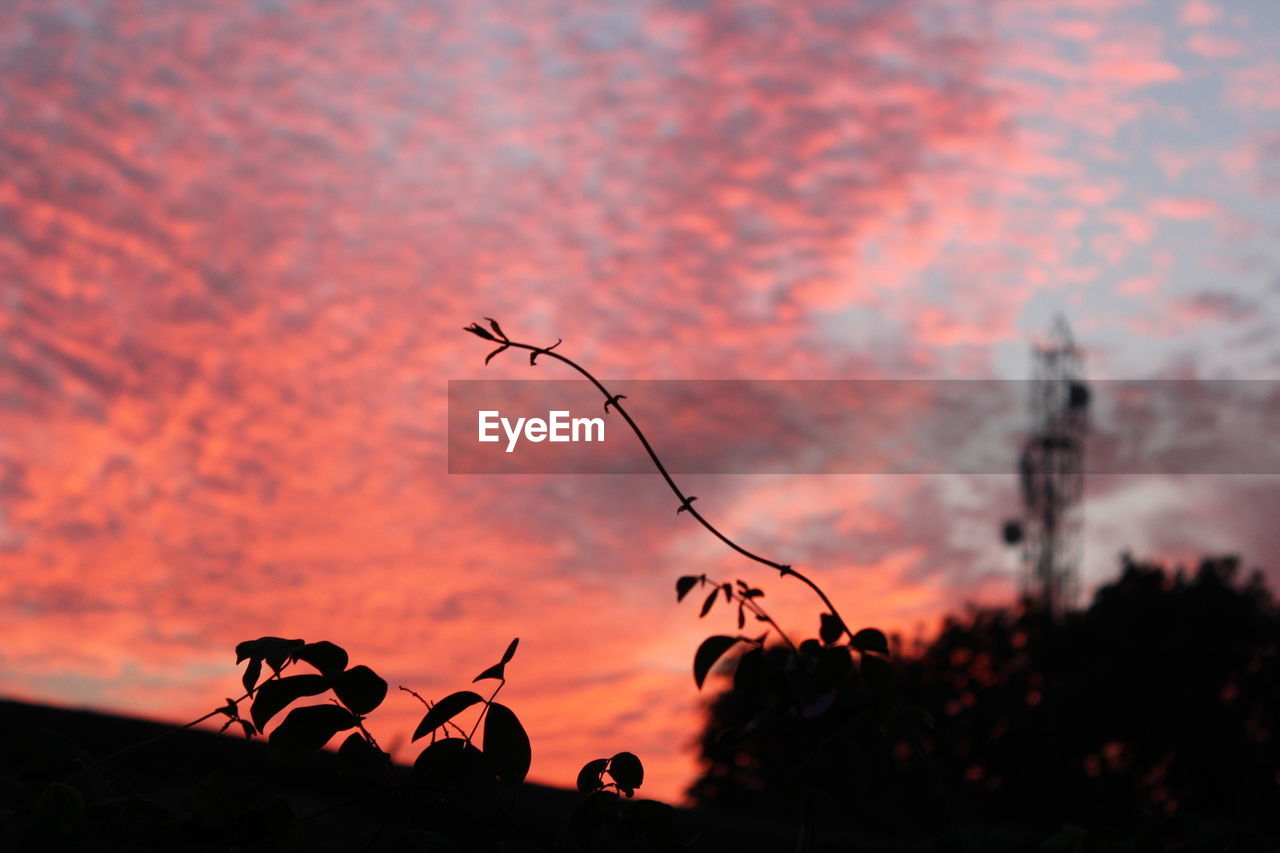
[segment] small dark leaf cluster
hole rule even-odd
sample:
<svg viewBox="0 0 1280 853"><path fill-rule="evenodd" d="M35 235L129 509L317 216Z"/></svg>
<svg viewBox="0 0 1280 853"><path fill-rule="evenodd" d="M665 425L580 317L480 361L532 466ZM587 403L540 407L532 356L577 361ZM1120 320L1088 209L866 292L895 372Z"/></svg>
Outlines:
<svg viewBox="0 0 1280 853"><path fill-rule="evenodd" d="M578 774L577 787L581 800L566 825L561 844L566 850L599 851L629 850L644 851L688 850L688 844L675 825L673 808L658 801L632 798L645 779L642 761L631 752L620 752L609 758L600 758L587 762Z"/></svg>
<svg viewBox="0 0 1280 853"><path fill-rule="evenodd" d="M461 775L492 776L503 783L518 784L524 781L531 764L531 744L525 730L514 711L493 699L505 684L505 667L514 657L518 644L518 638L511 641L499 661L479 674L473 681L496 680L500 683L488 699L472 691L455 692L428 706L428 710L413 733L413 742L429 736L431 741L415 761L414 769L419 781L428 788L441 789ZM469 732L456 724L454 719L477 704L480 709ZM483 721L484 729L480 747L474 745L473 736ZM450 735L448 729L451 724L456 735Z"/></svg>
<svg viewBox="0 0 1280 853"><path fill-rule="evenodd" d="M377 749L377 744L363 726L363 719L383 702L387 693L387 683L366 665L350 667L346 650L327 641L308 643L303 640L263 637L236 646L237 663L248 661L242 682L253 700L250 709L252 727L262 734L275 716L299 699L332 693L331 703L294 707L272 731L268 739L271 758L280 763L296 762L321 749L339 732L359 729L347 739L365 741L368 746ZM286 668L300 663L308 664L315 672L283 676ZM264 662L273 674L259 683ZM249 724L240 720L248 735Z"/></svg>
<svg viewBox="0 0 1280 853"><path fill-rule="evenodd" d="M864 628L852 633L837 615L823 611L819 619L819 640L806 640L794 648L798 670L810 670L823 688L833 690L837 682L854 671L852 653L858 653L862 678L877 691L887 713L893 702L893 669L883 657L889 654L888 639L879 629ZM759 604L765 593L743 581L717 583L709 580L706 575L680 577L676 583L677 600L681 601L697 587L709 588L699 614L700 618L708 615L721 599L727 604L737 603L736 616L739 630L744 628L749 614L756 621L764 623L782 639L791 643ZM704 640L695 653L693 667L695 682L700 689L717 663L733 649L744 645L745 650L738 658L734 680L756 677L769 634L767 630L756 637L723 635L714 635ZM839 643L846 635L849 639L846 646Z"/></svg>

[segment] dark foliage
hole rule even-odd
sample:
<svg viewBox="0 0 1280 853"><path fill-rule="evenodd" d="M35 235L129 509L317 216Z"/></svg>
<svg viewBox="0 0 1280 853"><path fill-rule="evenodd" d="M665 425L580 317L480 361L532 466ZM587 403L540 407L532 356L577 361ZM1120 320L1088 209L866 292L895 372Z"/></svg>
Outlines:
<svg viewBox="0 0 1280 853"><path fill-rule="evenodd" d="M703 803L738 812L785 814L806 785L870 835L896 835L931 827L941 834L949 809L957 815L969 848L985 850L1034 849L1049 836L1060 850L1266 850L1280 834L1280 744L1275 732L1280 701L1280 613L1258 575L1241 583L1235 558L1207 559L1189 576L1125 558L1120 579L1100 590L1090 608L1054 623L1027 609L976 610L948 621L939 637L901 663L901 698L937 714L936 728L921 712L896 717L880 747L869 730L854 746L843 746L840 733L796 725L795 715L781 714L759 681L740 678L713 703L701 746L706 769L691 791ZM837 690L836 706L856 707L862 689L855 682ZM775 669L784 668L789 652L774 646L764 653Z"/></svg>

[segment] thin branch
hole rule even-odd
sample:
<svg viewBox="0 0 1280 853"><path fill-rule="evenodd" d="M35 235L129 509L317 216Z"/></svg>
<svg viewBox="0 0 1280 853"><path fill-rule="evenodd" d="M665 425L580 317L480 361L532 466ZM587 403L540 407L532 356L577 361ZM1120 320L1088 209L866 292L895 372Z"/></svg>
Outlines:
<svg viewBox="0 0 1280 853"><path fill-rule="evenodd" d="M696 497L686 495L673 478L641 429L621 402L625 395L613 394L591 373L575 361L553 350L560 342L550 347L543 347L511 340L502 333L496 322L490 320L496 336L477 324L463 329L484 339L500 343L501 347L492 353L490 357L508 348L522 349L530 352L531 364L542 354L566 365L588 380L604 396L606 413L611 406L623 418L637 438L651 461L679 502L678 512L687 512L710 533L728 547L746 558L776 570L784 577L791 576L807 586L817 595L832 616L837 618L849 639L853 640L853 632L824 591L811 579L791 566L772 560L745 548L728 537L703 516L692 504Z"/></svg>
<svg viewBox="0 0 1280 853"><path fill-rule="evenodd" d="M430 711L434 704L425 699L415 691L400 684L399 689L412 695ZM443 725L446 727L451 725L465 739L467 736L466 732L459 726L451 720L446 720Z"/></svg>
<svg viewBox="0 0 1280 853"><path fill-rule="evenodd" d="M471 731L467 736L467 742L471 743L480 725L494 700L505 684L505 678L503 678L485 703L475 722Z"/></svg>
<svg viewBox="0 0 1280 853"><path fill-rule="evenodd" d="M736 597L754 614L771 626L785 642L789 646L794 650L798 650L796 645L792 640L780 627L768 612L752 598L744 596L740 593L736 593Z"/></svg>

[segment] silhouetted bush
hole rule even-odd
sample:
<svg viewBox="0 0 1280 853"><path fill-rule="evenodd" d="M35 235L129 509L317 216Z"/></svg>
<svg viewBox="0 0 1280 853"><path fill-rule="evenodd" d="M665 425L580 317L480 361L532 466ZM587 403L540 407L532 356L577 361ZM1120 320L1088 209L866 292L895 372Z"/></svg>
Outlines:
<svg viewBox="0 0 1280 853"><path fill-rule="evenodd" d="M870 834L943 826L948 808L955 811L975 849L1030 849L1067 824L1059 849L1258 850L1275 843L1280 822L1280 746L1275 735L1280 694L1280 615L1259 574L1240 583L1236 558L1206 559L1191 576L1124 558L1120 579L1100 589L1090 607L1053 622L1029 607L984 609L948 619L938 638L901 663L903 698L936 714L937 727L890 727L884 750L836 748L844 734L797 726L756 683L739 679L713 703L700 747L706 769L690 791L701 803L739 812L782 812L804 778ZM858 689L852 684L837 691L836 704L858 703ZM928 809L932 772L941 790ZM912 728L929 763L919 761ZM772 647L766 654L781 659L785 651Z"/></svg>

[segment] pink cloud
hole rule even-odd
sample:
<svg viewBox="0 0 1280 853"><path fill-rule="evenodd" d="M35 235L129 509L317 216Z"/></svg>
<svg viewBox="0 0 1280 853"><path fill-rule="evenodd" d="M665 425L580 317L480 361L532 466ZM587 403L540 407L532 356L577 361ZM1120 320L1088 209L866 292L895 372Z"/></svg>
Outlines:
<svg viewBox="0 0 1280 853"><path fill-rule="evenodd" d="M1133 243L1145 245L1150 242L1154 233L1154 226L1149 217L1132 211L1116 210L1108 210L1105 214L1105 219L1120 229L1126 240Z"/></svg>
<svg viewBox="0 0 1280 853"><path fill-rule="evenodd" d="M1222 14L1221 10L1217 5L1206 0L1188 0L1183 4L1180 17L1181 22L1187 27L1203 27L1211 25L1221 19Z"/></svg>
<svg viewBox="0 0 1280 853"><path fill-rule="evenodd" d="M1187 45L1189 50L1201 57L1214 60L1227 59L1244 54L1245 48L1238 42L1228 38L1202 33L1197 33L1188 38Z"/></svg>
<svg viewBox="0 0 1280 853"><path fill-rule="evenodd" d="M1167 60L1151 57L1138 57L1124 56L1122 51L1108 51L1111 55L1099 59L1092 67L1092 72L1104 79L1132 87L1140 87L1179 80L1183 76L1181 70L1175 65Z"/></svg>
<svg viewBox="0 0 1280 853"><path fill-rule="evenodd" d="M1176 181L1182 177L1184 173L1196 163L1196 156L1188 152L1181 152L1165 148L1160 148L1155 153L1156 160L1165 176L1171 181Z"/></svg>
<svg viewBox="0 0 1280 853"><path fill-rule="evenodd" d="M1100 37L1103 33L1103 27L1098 21L1083 19L1055 19L1045 24L1045 30L1055 36L1082 42L1092 41Z"/></svg>
<svg viewBox="0 0 1280 853"><path fill-rule="evenodd" d="M1145 296L1155 293L1158 288L1158 281L1153 276L1134 276L1124 280L1116 286L1116 291L1122 295L1131 296Z"/></svg>
<svg viewBox="0 0 1280 853"><path fill-rule="evenodd" d="M1205 198L1179 197L1167 197L1153 200L1148 207L1151 214L1160 218L1176 220L1190 220L1211 219L1221 217L1225 211L1216 200Z"/></svg>
<svg viewBox="0 0 1280 853"><path fill-rule="evenodd" d="M1237 110L1245 112L1280 110L1280 87L1275 84L1280 78L1280 61L1272 58L1268 58L1258 62L1227 73L1226 94L1229 103Z"/></svg>

